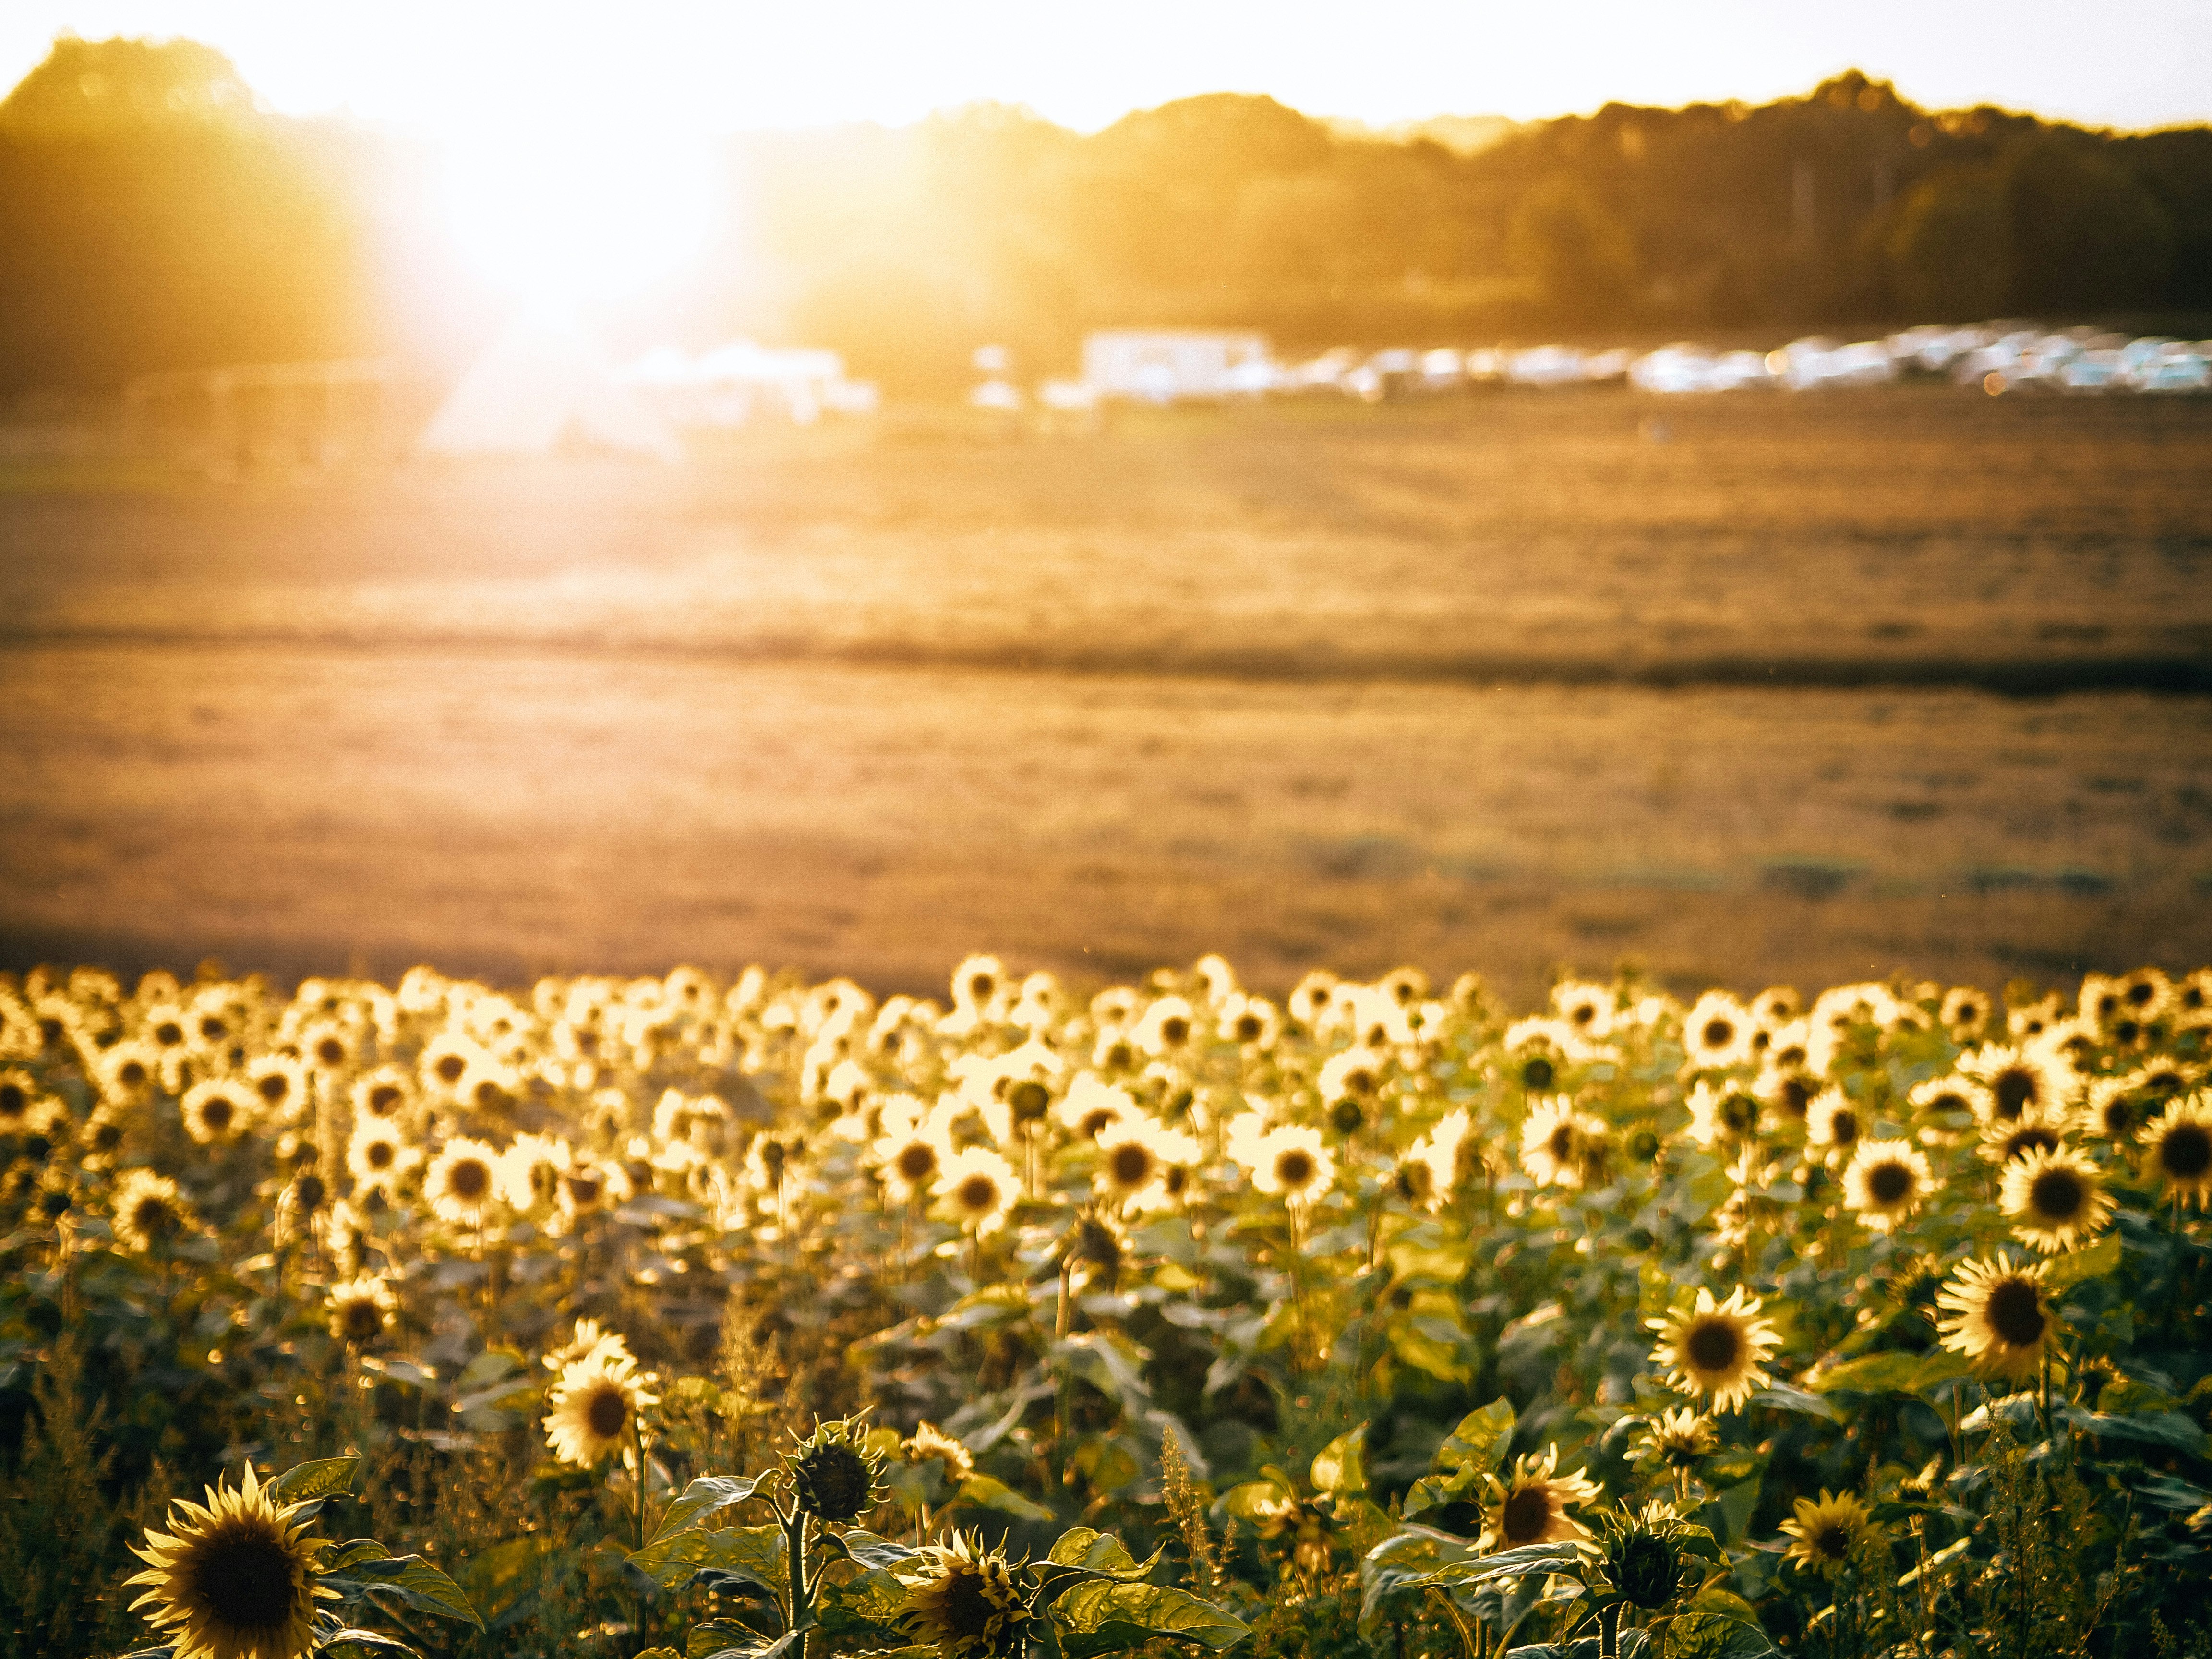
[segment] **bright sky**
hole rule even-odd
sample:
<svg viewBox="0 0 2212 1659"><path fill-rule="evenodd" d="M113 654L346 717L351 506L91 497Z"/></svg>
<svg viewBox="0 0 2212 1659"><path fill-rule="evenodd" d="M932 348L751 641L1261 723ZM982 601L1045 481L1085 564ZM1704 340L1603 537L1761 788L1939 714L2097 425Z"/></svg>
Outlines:
<svg viewBox="0 0 2212 1659"><path fill-rule="evenodd" d="M2140 127L2212 118L2212 0L642 0L493 4L471 0L7 0L0 7L0 88L34 64L56 33L189 35L228 52L252 86L290 113L341 109L458 133L526 114L550 118L598 107L626 120L692 131L915 118L933 109L985 98L1026 104L1064 125L1094 129L1131 110L1189 94L1224 89L1267 92L1305 112L1388 122L1445 112L1540 117L1592 109L1610 100L1651 104L1789 95L1847 66L1894 80L1907 96L1938 107L1988 101L2100 125Z"/></svg>
<svg viewBox="0 0 2212 1659"><path fill-rule="evenodd" d="M1832 73L1857 66L1934 108L1991 103L2097 125L2141 127L2212 119L2212 0L2100 0L2092 25L2080 0L0 0L0 89L36 64L57 34L194 38L225 52L256 92L287 114L343 112L424 131L442 142L453 227L482 273L521 296L556 305L635 291L685 264L704 242L714 200L708 133L871 119L896 125L980 99L1017 103L1082 131L1179 96L1221 90L1264 92L1310 114L1354 117L1377 125L1444 113L1537 118L1592 110L1611 100L1658 106L1800 94Z"/></svg>

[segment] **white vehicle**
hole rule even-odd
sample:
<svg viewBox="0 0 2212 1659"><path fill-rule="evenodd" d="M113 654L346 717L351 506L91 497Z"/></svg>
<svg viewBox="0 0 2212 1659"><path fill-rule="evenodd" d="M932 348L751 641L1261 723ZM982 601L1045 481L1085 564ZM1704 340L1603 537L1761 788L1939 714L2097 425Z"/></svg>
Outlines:
<svg viewBox="0 0 2212 1659"><path fill-rule="evenodd" d="M1583 378L1589 383L1605 384L1625 380L1635 355L1623 347L1587 356L1583 363Z"/></svg>
<svg viewBox="0 0 2212 1659"><path fill-rule="evenodd" d="M1627 378L1632 386L1641 391L1664 395L1698 393L1713 390L1714 358L1703 348L1684 343L1662 348L1636 359L1628 368Z"/></svg>
<svg viewBox="0 0 2212 1659"><path fill-rule="evenodd" d="M1258 366L1271 362L1267 337L1254 331L1164 329L1100 331L1085 337L1082 379L1101 398L1166 404L1186 401L1216 401L1240 393Z"/></svg>
<svg viewBox="0 0 2212 1659"><path fill-rule="evenodd" d="M1424 389L1434 392L1448 392L1458 388L1465 377L1466 362L1456 349L1441 349L1424 352L1419 360L1418 371L1419 381Z"/></svg>
<svg viewBox="0 0 2212 1659"><path fill-rule="evenodd" d="M1583 378L1583 354L1576 349L1553 343L1507 354L1504 376L1510 384L1541 387L1581 383Z"/></svg>

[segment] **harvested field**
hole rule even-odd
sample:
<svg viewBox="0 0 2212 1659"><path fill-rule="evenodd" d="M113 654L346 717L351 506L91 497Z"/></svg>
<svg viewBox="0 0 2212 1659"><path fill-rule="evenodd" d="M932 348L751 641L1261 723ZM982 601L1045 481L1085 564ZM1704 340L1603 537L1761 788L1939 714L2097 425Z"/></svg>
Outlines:
<svg viewBox="0 0 2212 1659"><path fill-rule="evenodd" d="M1096 438L987 442L946 419L744 439L678 471L595 465L303 484L0 485L1 954L152 963L208 951L289 970L438 962L490 971L766 959L916 988L972 945L1097 977L1218 948L1264 984L1307 966L1479 965L1524 996L1552 964L1637 957L1677 983L1828 982L1895 969L1972 981L2211 957L2208 680L2212 680L2212 405L1987 398L1911 387L1890 393L1668 404L1600 392L1366 410L1330 405L1132 420Z"/></svg>

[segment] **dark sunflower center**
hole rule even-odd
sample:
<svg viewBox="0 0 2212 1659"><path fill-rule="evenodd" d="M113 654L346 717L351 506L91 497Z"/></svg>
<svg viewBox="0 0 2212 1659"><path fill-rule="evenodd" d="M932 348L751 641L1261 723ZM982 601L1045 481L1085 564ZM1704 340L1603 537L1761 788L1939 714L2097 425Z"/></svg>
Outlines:
<svg viewBox="0 0 2212 1659"><path fill-rule="evenodd" d="M1816 1533L1811 1540L1813 1551L1825 1560L1837 1561L1844 1560L1850 1553L1850 1534L1849 1528L1838 1523L1829 1523Z"/></svg>
<svg viewBox="0 0 2212 1659"><path fill-rule="evenodd" d="M1239 1042L1249 1042L1258 1040L1264 1029L1263 1023L1257 1015L1247 1012L1239 1016L1234 1024L1234 1033Z"/></svg>
<svg viewBox="0 0 2212 1659"><path fill-rule="evenodd" d="M927 1176L935 1167L937 1160L934 1151L926 1145L910 1144L900 1151L895 1165L902 1178L910 1183L917 1182Z"/></svg>
<svg viewBox="0 0 2212 1659"><path fill-rule="evenodd" d="M177 1218L175 1212L166 1200L157 1196L150 1196L141 1200L135 1209L132 1218L136 1230L149 1239L164 1239L173 1229Z"/></svg>
<svg viewBox="0 0 2212 1659"><path fill-rule="evenodd" d="M397 1149L392 1143L384 1140L372 1140L366 1145L364 1161L372 1170L382 1171L390 1168L395 1161Z"/></svg>
<svg viewBox="0 0 2212 1659"><path fill-rule="evenodd" d="M277 1540L258 1528L252 1531L228 1530L209 1541L199 1553L191 1577L200 1597L222 1623L238 1631L265 1631L283 1628L294 1617L298 1592L294 1582L294 1559Z"/></svg>
<svg viewBox="0 0 2212 1659"><path fill-rule="evenodd" d="M397 1108L400 1098L400 1091L397 1086L386 1084L378 1085L368 1092L366 1103L370 1112L378 1116L388 1115Z"/></svg>
<svg viewBox="0 0 2212 1659"><path fill-rule="evenodd" d="M1835 1145L1846 1146L1854 1144L1859 1137L1859 1126L1856 1113L1847 1109L1839 1109L1832 1116L1830 1121L1830 1136Z"/></svg>
<svg viewBox="0 0 2212 1659"><path fill-rule="evenodd" d="M229 1128L235 1116L235 1108L231 1101L221 1095L205 1100L201 1108L202 1121L211 1132L220 1135Z"/></svg>
<svg viewBox="0 0 2212 1659"><path fill-rule="evenodd" d="M2007 1161L2022 1158L2033 1151L2056 1152L2061 1144L2054 1133L2039 1126L2017 1133L2007 1144Z"/></svg>
<svg viewBox="0 0 2212 1659"><path fill-rule="evenodd" d="M996 1203L999 1195L997 1183L988 1176L980 1173L968 1176L957 1188L957 1199L961 1206L969 1211L979 1212L988 1210Z"/></svg>
<svg viewBox="0 0 2212 1659"><path fill-rule="evenodd" d="M2169 1176L2187 1182L2202 1177L2212 1165L2212 1133L2195 1122L2184 1122L2164 1135L2159 1154L2160 1164Z"/></svg>
<svg viewBox="0 0 2212 1659"><path fill-rule="evenodd" d="M2124 993L2126 1001L2139 1008L2147 1007L2156 997L2156 987L2151 983L2139 981L2130 983Z"/></svg>
<svg viewBox="0 0 2212 1659"><path fill-rule="evenodd" d="M1550 1060L1541 1056L1530 1058L1523 1066L1522 1075L1523 1085L1527 1089L1541 1091L1551 1087L1555 1079L1555 1068Z"/></svg>
<svg viewBox="0 0 2212 1659"><path fill-rule="evenodd" d="M1990 1291L1986 1307L1987 1322L2002 1341L2013 1347L2027 1347L2038 1343L2045 1334L2046 1321L2037 1287L2030 1281L2008 1278Z"/></svg>
<svg viewBox="0 0 2212 1659"><path fill-rule="evenodd" d="M465 1068L465 1061L458 1054L447 1054L441 1057L434 1066L434 1074L444 1083L449 1085L459 1081Z"/></svg>
<svg viewBox="0 0 2212 1659"><path fill-rule="evenodd" d="M185 1033L181 1026L173 1021L164 1021L155 1028L155 1036L157 1042L166 1048L180 1044L185 1040Z"/></svg>
<svg viewBox="0 0 2212 1659"><path fill-rule="evenodd" d="M135 1089L143 1085L149 1079L149 1073L143 1062L134 1059L127 1061L118 1069L118 1079L126 1087ZM9 1107L10 1114L21 1108ZM19 1097L21 1091L15 1091Z"/></svg>
<svg viewBox="0 0 2212 1659"><path fill-rule="evenodd" d="M1778 1104L1793 1117L1802 1118L1807 1115L1812 1097L1812 1091L1802 1079L1792 1077L1783 1081L1778 1094Z"/></svg>
<svg viewBox="0 0 2212 1659"><path fill-rule="evenodd" d="M2020 1069L2008 1069L1998 1075L1992 1087L1997 1115L2007 1121L2016 1120L2037 1096L2036 1082L2032 1074Z"/></svg>
<svg viewBox="0 0 2212 1659"><path fill-rule="evenodd" d="M1340 1100L1331 1108L1330 1117L1331 1126L1338 1133L1347 1135L1356 1133L1364 1122L1364 1111L1356 1101L1348 1098Z"/></svg>
<svg viewBox="0 0 2212 1659"><path fill-rule="evenodd" d="M1188 1020L1180 1016L1171 1016L1162 1022L1160 1031L1163 1041L1171 1046L1180 1045L1188 1039L1190 1029Z"/></svg>
<svg viewBox="0 0 2212 1659"><path fill-rule="evenodd" d="M568 1179L568 1190L573 1200L580 1205L589 1205L596 1202L600 1195L601 1182L594 1176L572 1175Z"/></svg>
<svg viewBox="0 0 2212 1659"><path fill-rule="evenodd" d="M1001 1610L989 1593L983 1574L973 1566L955 1567L945 1585L942 1601L945 1624L957 1640L963 1644L981 1644L987 1638L992 1618Z"/></svg>
<svg viewBox="0 0 2212 1659"><path fill-rule="evenodd" d="M1571 1156L1573 1145L1573 1131L1571 1126L1563 1123L1554 1129L1546 1143L1546 1151L1554 1160L1564 1162Z"/></svg>
<svg viewBox="0 0 2212 1659"><path fill-rule="evenodd" d="M1739 1092L1730 1094L1723 1103L1721 1116L1724 1127L1732 1133L1741 1135L1748 1133L1756 1125L1759 1109L1758 1102L1753 1097Z"/></svg>
<svg viewBox="0 0 2212 1659"><path fill-rule="evenodd" d="M27 1108L28 1094L21 1085L12 1083L0 1084L0 1116L15 1117L23 1113Z"/></svg>
<svg viewBox="0 0 2212 1659"><path fill-rule="evenodd" d="M337 1039L325 1036L318 1042L315 1052L319 1061L326 1066L337 1065L345 1058L346 1049Z"/></svg>
<svg viewBox="0 0 2212 1659"><path fill-rule="evenodd" d="M995 981L990 975L979 974L970 977L969 988L972 999L978 1002L987 1001L994 991Z"/></svg>
<svg viewBox="0 0 2212 1659"><path fill-rule="evenodd" d="M1638 1607L1652 1609L1662 1605L1674 1593L1680 1571L1675 1550L1668 1540L1652 1533L1635 1532L1622 1540L1615 1565L1615 1578L1621 1594Z"/></svg>
<svg viewBox="0 0 2212 1659"><path fill-rule="evenodd" d="M1110 1152L1108 1162L1110 1178L1115 1184L1124 1187L1133 1187L1142 1183L1151 1176L1152 1156L1143 1146L1132 1143L1117 1146Z"/></svg>
<svg viewBox="0 0 2212 1659"><path fill-rule="evenodd" d="M1708 1021L1703 1028L1701 1034L1704 1043L1708 1048L1718 1048L1727 1046L1735 1037L1735 1028L1732 1023L1723 1018L1716 1018Z"/></svg>
<svg viewBox="0 0 2212 1659"><path fill-rule="evenodd" d="M2040 1171L2031 1185L2028 1196L2031 1209L2037 1216L2053 1223L2062 1223L2074 1218L2082 1210L2087 1196L2086 1187L2077 1173L2068 1168L2051 1168Z"/></svg>
<svg viewBox="0 0 2212 1659"><path fill-rule="evenodd" d="M1036 1080L1024 1080L1014 1085L1008 1093L1008 1104L1016 1121L1024 1123L1034 1122L1043 1116L1050 1103L1049 1091Z"/></svg>
<svg viewBox="0 0 2212 1659"><path fill-rule="evenodd" d="M373 1301L364 1298L348 1302L342 1310L342 1324L346 1338L356 1342L368 1342L380 1334L383 1323L381 1311Z"/></svg>
<svg viewBox="0 0 2212 1659"><path fill-rule="evenodd" d="M219 1041L228 1034L227 1024L220 1018L216 1016L204 1016L199 1022L199 1029L203 1037L210 1042Z"/></svg>
<svg viewBox="0 0 2212 1659"><path fill-rule="evenodd" d="M810 1508L823 1519L842 1522L854 1520L868 1505L872 1483L871 1469L862 1457L848 1445L832 1441L815 1449L800 1460L798 1471L802 1494Z"/></svg>
<svg viewBox="0 0 2212 1659"><path fill-rule="evenodd" d="M1741 1340L1733 1324L1722 1320L1710 1320L1692 1326L1685 1342L1686 1353L1692 1366L1706 1373L1723 1373L1735 1366L1741 1350Z"/></svg>
<svg viewBox="0 0 2212 1659"><path fill-rule="evenodd" d="M1294 1188L1303 1188L1313 1180L1316 1172L1315 1162L1310 1155L1303 1150L1292 1149L1279 1154L1276 1164L1276 1173L1284 1185Z"/></svg>
<svg viewBox="0 0 2212 1659"><path fill-rule="evenodd" d="M601 1439L611 1439L619 1436L625 1428L628 1417L628 1406L625 1395L620 1389L609 1386L601 1388L592 1395L585 1410L586 1422L593 1434Z"/></svg>
<svg viewBox="0 0 2212 1659"><path fill-rule="evenodd" d="M263 1099L273 1106L281 1103L289 1093L289 1079L283 1073L271 1073L263 1077L258 1083L258 1091Z"/></svg>
<svg viewBox="0 0 2212 1659"><path fill-rule="evenodd" d="M1540 1540L1552 1517L1552 1504L1547 1488L1541 1485L1523 1486L1509 1495L1501 1509L1501 1528L1508 1544L1517 1546Z"/></svg>
<svg viewBox="0 0 2212 1659"><path fill-rule="evenodd" d="M1594 1004L1582 1003L1576 1006L1569 1015L1570 1023L1578 1028L1586 1027L1594 1022L1597 1011Z"/></svg>
<svg viewBox="0 0 2212 1659"><path fill-rule="evenodd" d="M1899 1204L1911 1195L1914 1184L1914 1175L1911 1169L1900 1163L1891 1161L1877 1164L1868 1174L1868 1190L1877 1203L1886 1206Z"/></svg>
<svg viewBox="0 0 2212 1659"><path fill-rule="evenodd" d="M319 1207L325 1195L324 1184L320 1177L312 1173L305 1173L299 1177L295 1187L295 1198L300 1207L312 1212Z"/></svg>
<svg viewBox="0 0 2212 1659"><path fill-rule="evenodd" d="M1109 1109L1098 1109L1085 1114L1079 1127L1079 1131L1085 1138L1094 1139L1116 1120L1117 1114Z"/></svg>
<svg viewBox="0 0 2212 1659"><path fill-rule="evenodd" d="M453 1166L448 1177L449 1189L453 1195L465 1202L477 1202L484 1197L490 1187L491 1171L481 1159L468 1158L459 1161Z"/></svg>

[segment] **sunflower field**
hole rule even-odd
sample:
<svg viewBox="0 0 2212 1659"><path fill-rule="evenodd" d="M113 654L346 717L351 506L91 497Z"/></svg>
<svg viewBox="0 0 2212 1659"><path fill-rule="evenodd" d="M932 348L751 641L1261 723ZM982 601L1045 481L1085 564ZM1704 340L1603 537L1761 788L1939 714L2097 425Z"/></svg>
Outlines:
<svg viewBox="0 0 2212 1659"><path fill-rule="evenodd" d="M1442 988L1413 969L1358 983L1314 972L1279 1001L1245 991L1219 957L1090 995L972 957L934 1000L780 975L545 978L518 994L416 968L398 983L309 980L287 997L258 978L38 971L0 984L0 1656L254 1659L605 1656L607 1659L1096 1659L1117 1651L1285 1659L2163 1656L2212 1654L2212 972L2091 976L2074 997L1897 981L1680 1001L1637 977L1560 981L1535 1015L1500 1010L1473 975Z"/></svg>

